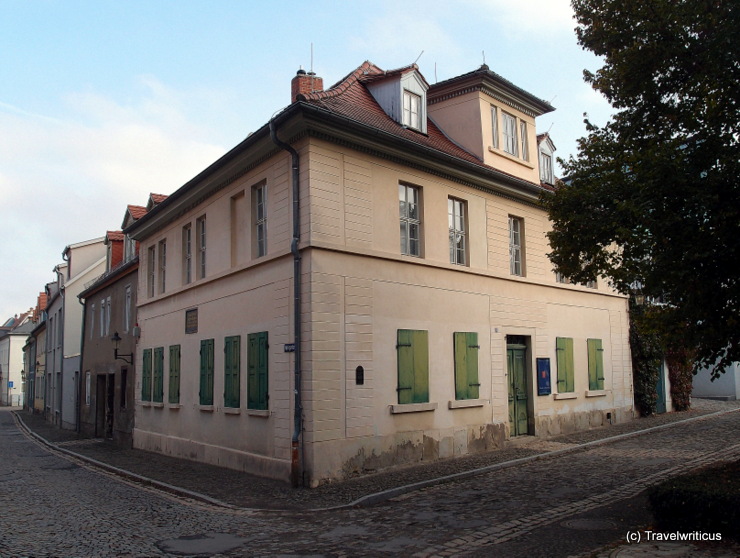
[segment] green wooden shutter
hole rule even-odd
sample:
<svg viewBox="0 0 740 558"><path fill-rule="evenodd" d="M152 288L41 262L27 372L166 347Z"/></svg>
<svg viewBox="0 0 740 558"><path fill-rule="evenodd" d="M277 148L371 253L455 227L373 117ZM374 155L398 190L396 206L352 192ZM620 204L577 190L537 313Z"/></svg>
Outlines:
<svg viewBox="0 0 740 558"><path fill-rule="evenodd" d="M225 344L224 349L225 355L224 364L225 368L224 383L224 407L237 408L240 406L240 336L225 337Z"/></svg>
<svg viewBox="0 0 740 558"><path fill-rule="evenodd" d="M174 345L169 347L169 378L168 401L171 404L178 404L180 396L180 345Z"/></svg>
<svg viewBox="0 0 740 558"><path fill-rule="evenodd" d="M154 348L153 377L153 402L163 402L163 373L164 351L163 347Z"/></svg>
<svg viewBox="0 0 740 558"><path fill-rule="evenodd" d="M477 332L457 332L453 333L454 345L455 373L455 385L456 399L477 399L479 395L478 366L478 336Z"/></svg>
<svg viewBox="0 0 740 558"><path fill-rule="evenodd" d="M248 396L247 407L250 409L261 410L268 410L268 332L260 332L248 335L248 371L247 386Z"/></svg>
<svg viewBox="0 0 740 558"><path fill-rule="evenodd" d="M200 357L200 405L213 405L213 379L214 357L214 339L201 340Z"/></svg>
<svg viewBox="0 0 740 558"><path fill-rule="evenodd" d="M573 342L573 338L556 338L557 365L558 367L558 392L563 393L574 392L574 363Z"/></svg>
<svg viewBox="0 0 740 558"><path fill-rule="evenodd" d="M429 381L428 332L421 330L397 330L398 385L397 390L399 404L429 402Z"/></svg>
<svg viewBox="0 0 740 558"><path fill-rule="evenodd" d="M587 339L588 357L589 385L589 390L604 390L604 384L603 348L601 339Z"/></svg>
<svg viewBox="0 0 740 558"><path fill-rule="evenodd" d="M151 376L152 366L152 349L144 349L143 352L142 375L142 388L141 397L142 401L151 401L152 397L152 380Z"/></svg>

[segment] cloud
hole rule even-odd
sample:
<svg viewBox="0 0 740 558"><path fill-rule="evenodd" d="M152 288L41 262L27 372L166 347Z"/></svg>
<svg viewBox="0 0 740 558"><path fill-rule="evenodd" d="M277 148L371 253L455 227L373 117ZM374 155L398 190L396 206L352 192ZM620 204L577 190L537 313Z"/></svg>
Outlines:
<svg viewBox="0 0 740 558"><path fill-rule="evenodd" d="M186 116L205 93L175 92L151 77L142 77L137 84L136 94L124 102L93 92L77 92L65 98L64 115L44 115L0 102L0 233L5 240L0 245L0 261L4 262L3 278L0 282L0 317L24 310L35 303L36 295L52 277L51 268L61 261L61 253L65 245L105 235L106 230L119 229L128 203L144 205L150 192L169 194L227 151L224 147L206 139L215 135L208 126L194 122Z"/></svg>

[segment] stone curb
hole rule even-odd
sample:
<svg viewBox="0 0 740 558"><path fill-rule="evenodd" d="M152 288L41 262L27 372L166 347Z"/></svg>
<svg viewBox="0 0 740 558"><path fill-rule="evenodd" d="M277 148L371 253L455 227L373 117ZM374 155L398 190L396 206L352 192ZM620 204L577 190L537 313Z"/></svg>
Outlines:
<svg viewBox="0 0 740 558"><path fill-rule="evenodd" d="M632 438L692 422L699 421L734 412L740 412L740 408L718 411L695 417L679 420L661 425L578 444L572 447L549 451L539 454L516 459L409 484L366 495L347 504L335 506L296 510L251 508L236 506L197 492L192 491L127 471L56 445L31 430L15 411L11 411L20 428L39 442L53 451L63 454L67 457L83 462L139 484L156 488L168 493L188 498L219 507L242 512L268 512L277 513L333 511L357 507L368 506L418 490L454 481L473 477L539 460L549 459Z"/></svg>

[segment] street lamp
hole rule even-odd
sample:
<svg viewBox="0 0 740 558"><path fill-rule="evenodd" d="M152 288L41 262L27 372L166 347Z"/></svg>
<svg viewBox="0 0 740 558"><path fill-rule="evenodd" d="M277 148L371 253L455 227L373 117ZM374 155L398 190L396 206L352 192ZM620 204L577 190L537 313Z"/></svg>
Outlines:
<svg viewBox="0 0 740 558"><path fill-rule="evenodd" d="M133 365L133 353L119 355L118 350L119 345L121 338L116 330L110 340L114 343L114 360L122 360L127 363Z"/></svg>

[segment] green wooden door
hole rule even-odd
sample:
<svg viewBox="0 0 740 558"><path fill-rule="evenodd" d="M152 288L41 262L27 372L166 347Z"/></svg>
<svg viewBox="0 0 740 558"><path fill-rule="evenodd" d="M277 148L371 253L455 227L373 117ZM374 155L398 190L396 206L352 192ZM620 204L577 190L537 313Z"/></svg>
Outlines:
<svg viewBox="0 0 740 558"><path fill-rule="evenodd" d="M507 352L509 407L510 435L515 436L528 434L528 406L526 366L526 349L517 347L508 347Z"/></svg>

